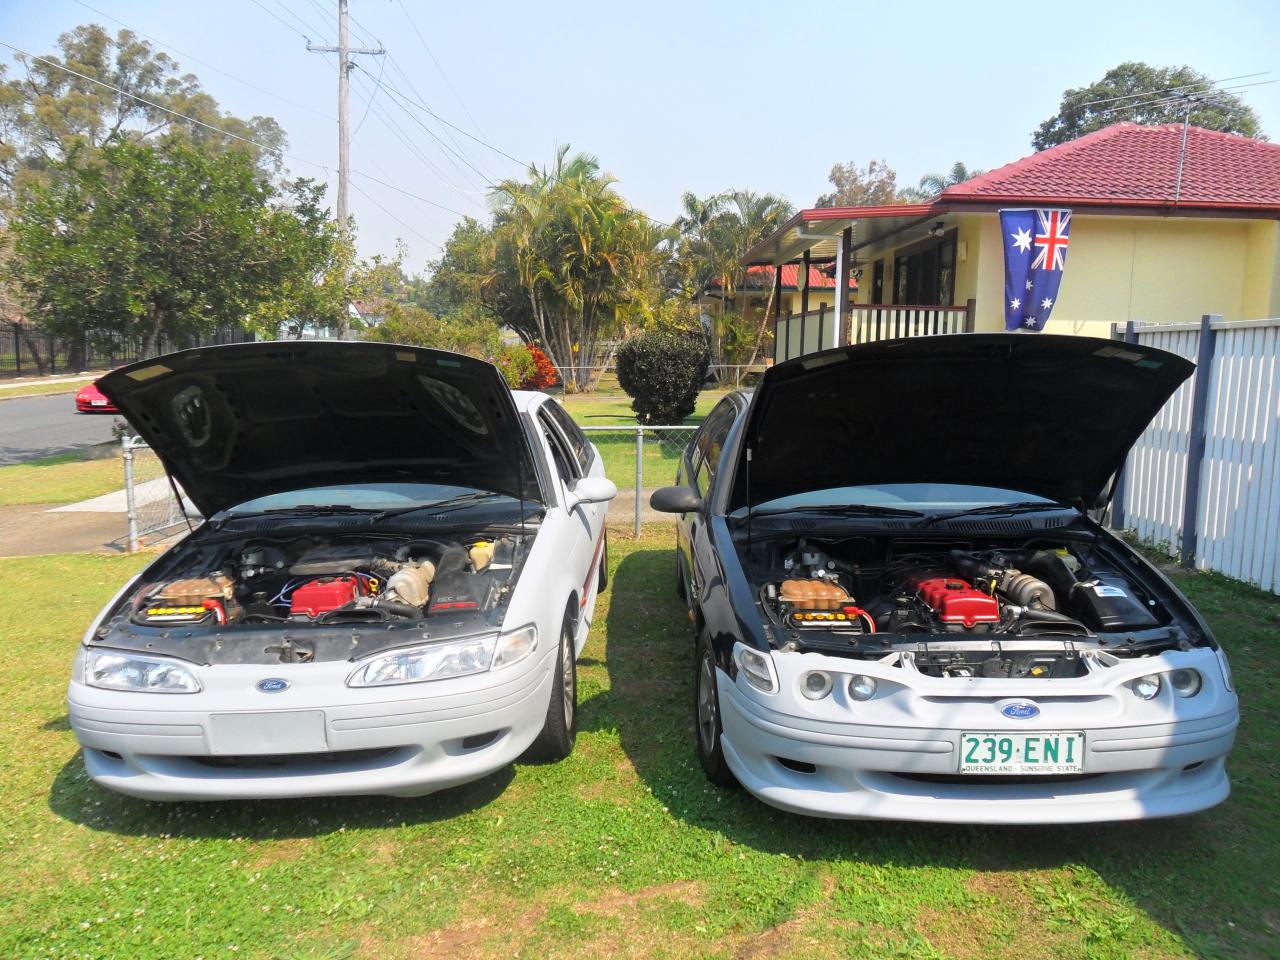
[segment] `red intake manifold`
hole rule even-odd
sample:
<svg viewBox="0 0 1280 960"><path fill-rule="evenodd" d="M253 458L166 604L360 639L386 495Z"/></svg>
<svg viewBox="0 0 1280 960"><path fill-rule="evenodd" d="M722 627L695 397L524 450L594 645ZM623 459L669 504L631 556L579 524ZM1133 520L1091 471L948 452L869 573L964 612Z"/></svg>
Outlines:
<svg viewBox="0 0 1280 960"><path fill-rule="evenodd" d="M916 588L921 598L938 616L943 623L960 624L967 628L986 623L999 623L1001 618L999 603L995 597L976 589L967 581L952 577L940 577L917 581Z"/></svg>

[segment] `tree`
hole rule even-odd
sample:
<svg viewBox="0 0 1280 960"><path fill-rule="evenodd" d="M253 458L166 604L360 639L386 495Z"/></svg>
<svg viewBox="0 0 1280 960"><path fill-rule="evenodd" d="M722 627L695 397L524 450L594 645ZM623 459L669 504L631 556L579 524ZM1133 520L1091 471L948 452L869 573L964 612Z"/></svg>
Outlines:
<svg viewBox="0 0 1280 960"><path fill-rule="evenodd" d="M1257 114L1235 94L1215 90L1207 77L1187 66L1159 68L1140 62L1129 61L1112 68L1099 81L1084 87L1067 89L1063 94L1057 114L1043 122L1032 134L1032 143L1037 151L1063 143L1122 120L1143 124L1181 123L1185 116L1192 125L1249 137L1262 138Z"/></svg>
<svg viewBox="0 0 1280 960"><path fill-rule="evenodd" d="M872 206L893 204L901 202L896 181L896 172L883 161L873 159L862 169L852 162L834 165L828 177L835 190L831 193L820 196L816 202L816 207Z"/></svg>
<svg viewBox="0 0 1280 960"><path fill-rule="evenodd" d="M515 329L527 342L540 344L565 374L566 389L577 389L587 382L588 373L601 359L601 341L645 288L643 274L659 238L646 219L616 194L613 178L601 172L597 158L581 153L570 156L565 145L549 168L530 167L524 179L511 178L498 184L494 192L495 214L492 282L506 283L509 265L529 304L529 313Z"/></svg>
<svg viewBox="0 0 1280 960"><path fill-rule="evenodd" d="M221 153L229 149L248 150L265 175L279 172L286 136L270 117L257 116L244 120L222 112L214 98L204 91L195 75L180 72L180 64L127 29L112 36L100 26L87 23L58 37L59 53L28 59L19 55L25 73L0 83L0 185L13 191L29 181L43 182L52 166L115 142L182 138L205 153ZM174 116L167 109L236 135L232 138ZM111 87L130 92L133 97L117 94ZM263 143L265 150L244 141Z"/></svg>
<svg viewBox="0 0 1280 960"><path fill-rule="evenodd" d="M102 341L139 337L145 356L163 343L187 345L225 325L240 324L273 334L283 314L306 300L299 293L332 266L332 236L337 228L319 206L320 188L302 181L281 189L261 178L252 157L240 150L209 157L179 137L151 145L127 142L109 143L88 159L75 156L51 164L48 184L31 186L19 202L10 223L13 246L7 275L31 316L51 335Z"/></svg>
<svg viewBox="0 0 1280 960"><path fill-rule="evenodd" d="M919 181L918 186L905 188L898 194L903 202L917 203L929 201L951 186L959 184L983 174L984 170L971 170L962 162L957 161L946 174L932 173L924 175Z"/></svg>

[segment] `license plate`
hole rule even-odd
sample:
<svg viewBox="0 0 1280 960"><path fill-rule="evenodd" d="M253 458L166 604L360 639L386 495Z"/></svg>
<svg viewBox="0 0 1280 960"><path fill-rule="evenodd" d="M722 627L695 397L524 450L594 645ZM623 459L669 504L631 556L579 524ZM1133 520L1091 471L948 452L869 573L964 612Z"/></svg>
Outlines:
<svg viewBox="0 0 1280 960"><path fill-rule="evenodd" d="M966 732L961 734L959 773L964 774L989 775L1046 775L1078 773L1083 771L1084 735L1080 732L1048 732L1029 733L993 732Z"/></svg>
<svg viewBox="0 0 1280 960"><path fill-rule="evenodd" d="M323 752L328 750L323 711L282 711L265 713L240 713L214 714L211 718L211 752L216 755L258 755Z"/></svg>
<svg viewBox="0 0 1280 960"><path fill-rule="evenodd" d="M89 405L96 407L102 407L107 405L107 400L91 400Z"/></svg>

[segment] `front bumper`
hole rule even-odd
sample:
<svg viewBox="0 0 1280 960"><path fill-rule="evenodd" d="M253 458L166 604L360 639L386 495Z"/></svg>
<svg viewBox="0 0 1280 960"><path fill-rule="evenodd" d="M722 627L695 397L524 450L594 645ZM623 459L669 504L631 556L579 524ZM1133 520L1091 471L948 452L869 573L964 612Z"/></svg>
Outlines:
<svg viewBox="0 0 1280 960"><path fill-rule="evenodd" d="M1236 697L1226 686L1215 652L1208 650L1168 654L1091 669L1088 676L1067 680L934 679L901 667L813 654L773 654L780 690L767 695L718 671L723 750L729 766L747 791L781 809L818 816L966 823L1064 823L1149 818L1189 814L1221 803L1230 792L1224 762L1233 744L1239 715ZM959 739L964 731L1036 732L1083 731L1086 740L1083 773L1069 776L968 777L959 774ZM838 680L834 694L816 704L799 696L799 676L812 669L875 675L882 691L865 704L848 701ZM1203 674L1205 687L1194 699L1178 700L1166 686L1154 702L1139 701L1126 684L1137 675L1194 666ZM1034 721L1005 718L997 707L1010 699L1032 700L1042 711Z"/></svg>
<svg viewBox="0 0 1280 960"><path fill-rule="evenodd" d="M73 680L68 691L69 722L84 750L85 768L94 781L114 791L150 800L212 800L373 794L415 797L478 779L519 758L540 732L548 709L556 651L553 646L514 666L465 678L355 690L344 685L353 664L229 665L201 668L202 692L183 696L95 689ZM254 685L265 677L286 679L291 685L281 693L260 693Z"/></svg>

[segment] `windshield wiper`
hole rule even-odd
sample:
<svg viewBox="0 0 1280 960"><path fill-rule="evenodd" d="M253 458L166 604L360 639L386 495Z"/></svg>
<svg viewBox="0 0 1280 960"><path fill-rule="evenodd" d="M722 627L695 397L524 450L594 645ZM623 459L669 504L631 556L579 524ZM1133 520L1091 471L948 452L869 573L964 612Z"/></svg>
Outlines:
<svg viewBox="0 0 1280 960"><path fill-rule="evenodd" d="M879 505L869 505L849 504L847 505L817 505L797 506L754 511L755 516L767 516L788 513L818 513L848 517L903 517L908 518L925 516L920 511Z"/></svg>
<svg viewBox="0 0 1280 960"><path fill-rule="evenodd" d="M1019 501L1010 503L994 504L947 513L933 515L922 521L918 526L926 527L961 517L977 515L1012 515L1045 511L1071 509L1067 506L1059 503L1039 501Z"/></svg>
<svg viewBox="0 0 1280 960"><path fill-rule="evenodd" d="M371 518L371 522L376 523L388 519L419 511L435 511L441 513L450 513L479 502L505 497L507 495L491 492L474 492L438 501L382 510Z"/></svg>

